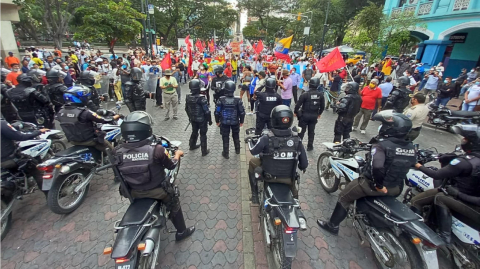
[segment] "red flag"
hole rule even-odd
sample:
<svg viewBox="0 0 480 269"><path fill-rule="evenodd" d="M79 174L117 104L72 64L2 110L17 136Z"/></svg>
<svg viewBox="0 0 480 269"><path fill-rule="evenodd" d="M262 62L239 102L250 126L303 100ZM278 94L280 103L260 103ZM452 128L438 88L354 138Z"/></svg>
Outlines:
<svg viewBox="0 0 480 269"><path fill-rule="evenodd" d="M319 70L319 72L328 72L333 71L346 66L345 62L338 48L339 47L337 47L326 56L316 63L317 66Z"/></svg>
<svg viewBox="0 0 480 269"><path fill-rule="evenodd" d="M195 44L195 45L198 50L198 51L202 52L203 50L202 44L200 40L198 38Z"/></svg>
<svg viewBox="0 0 480 269"><path fill-rule="evenodd" d="M189 53L188 69L189 70L187 70L190 77L193 77L194 73L193 72L192 65L193 61L193 57L191 49L190 48Z"/></svg>
<svg viewBox="0 0 480 269"><path fill-rule="evenodd" d="M288 62L289 64L291 61L291 59L288 54L285 54L275 51L275 53L274 53L277 59L284 60Z"/></svg>
<svg viewBox="0 0 480 269"><path fill-rule="evenodd" d="M206 44L205 41L202 41L202 46L203 50L202 51L206 48Z"/></svg>
<svg viewBox="0 0 480 269"><path fill-rule="evenodd" d="M260 40L257 45L255 49L256 53L259 54L263 51L264 47L262 40Z"/></svg>
<svg viewBox="0 0 480 269"><path fill-rule="evenodd" d="M163 70L170 69L172 64L170 54L170 52L166 54L164 58L161 62L162 71Z"/></svg>
<svg viewBox="0 0 480 269"><path fill-rule="evenodd" d="M180 50L180 57L183 58L183 47L181 47Z"/></svg>
<svg viewBox="0 0 480 269"><path fill-rule="evenodd" d="M214 42L212 38L211 42L209 42L209 48L210 52L214 52L215 48Z"/></svg>
<svg viewBox="0 0 480 269"><path fill-rule="evenodd" d="M187 51L191 49L192 45L190 41L190 37L189 35L185 38L185 42L187 46Z"/></svg>

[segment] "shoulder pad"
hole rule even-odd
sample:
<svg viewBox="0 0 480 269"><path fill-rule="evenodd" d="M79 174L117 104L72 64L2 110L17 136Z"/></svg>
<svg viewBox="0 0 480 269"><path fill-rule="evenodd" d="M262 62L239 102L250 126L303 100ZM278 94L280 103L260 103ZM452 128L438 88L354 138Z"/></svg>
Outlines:
<svg viewBox="0 0 480 269"><path fill-rule="evenodd" d="M36 88L29 87L29 88L24 89L24 91L28 94L30 94L36 91Z"/></svg>
<svg viewBox="0 0 480 269"><path fill-rule="evenodd" d="M126 85L136 85L134 82L130 81L129 81L124 84Z"/></svg>
<svg viewBox="0 0 480 269"><path fill-rule="evenodd" d="M394 90L391 94L396 96L400 95L400 93L397 89L395 92Z"/></svg>
<svg viewBox="0 0 480 269"><path fill-rule="evenodd" d="M453 159L450 163L450 165L453 165L454 166L460 163L460 160L457 158Z"/></svg>

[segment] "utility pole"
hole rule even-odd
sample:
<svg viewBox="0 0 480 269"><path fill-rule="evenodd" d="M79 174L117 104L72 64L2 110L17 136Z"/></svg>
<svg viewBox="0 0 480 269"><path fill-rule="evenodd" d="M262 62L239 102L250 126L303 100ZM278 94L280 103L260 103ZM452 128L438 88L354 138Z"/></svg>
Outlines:
<svg viewBox="0 0 480 269"><path fill-rule="evenodd" d="M322 37L320 45L320 57L321 59L324 43L324 41L326 33L328 26L327 22L328 18L329 9L330 3L332 1L328 0L327 7L327 9L325 19L323 31Z"/></svg>
<svg viewBox="0 0 480 269"><path fill-rule="evenodd" d="M146 37L146 26L145 19L142 19L143 31L142 29L143 40L146 53L147 51L148 53L148 47ZM142 14L146 15L145 9L144 2L145 1L141 0L141 10Z"/></svg>
<svg viewBox="0 0 480 269"><path fill-rule="evenodd" d="M147 13L147 22L149 42L148 43L148 50L146 50L147 54L151 56L152 56L152 31L150 23L150 13L148 0L144 0L146 1Z"/></svg>

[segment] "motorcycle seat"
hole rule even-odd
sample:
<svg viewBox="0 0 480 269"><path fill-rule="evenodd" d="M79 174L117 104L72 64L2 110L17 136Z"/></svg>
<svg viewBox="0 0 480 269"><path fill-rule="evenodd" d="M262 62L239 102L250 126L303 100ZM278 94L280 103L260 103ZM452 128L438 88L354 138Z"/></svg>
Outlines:
<svg viewBox="0 0 480 269"><path fill-rule="evenodd" d="M295 204L295 200L294 199L289 185L278 183L269 183L267 188L271 193L272 203L275 203L282 206L283 205L290 205Z"/></svg>
<svg viewBox="0 0 480 269"><path fill-rule="evenodd" d="M119 224L121 227L125 226L140 225L146 223L151 217L154 211L158 211L160 203L157 200L149 198L144 198L142 199L135 199L131 205L128 208Z"/></svg>
<svg viewBox="0 0 480 269"><path fill-rule="evenodd" d="M60 157L68 157L74 155L82 154L87 153L98 153L99 151L94 147L86 146L82 146L76 145L59 152L55 153L55 156Z"/></svg>
<svg viewBox="0 0 480 269"><path fill-rule="evenodd" d="M450 112L452 116L461 117L469 117L480 116L480 112L474 111L450 111Z"/></svg>
<svg viewBox="0 0 480 269"><path fill-rule="evenodd" d="M404 204L399 201L394 197L390 196L377 196L375 197L368 197L362 198L369 206L375 208L381 212L385 213L396 220L401 221L411 221L420 219L421 218L417 215Z"/></svg>

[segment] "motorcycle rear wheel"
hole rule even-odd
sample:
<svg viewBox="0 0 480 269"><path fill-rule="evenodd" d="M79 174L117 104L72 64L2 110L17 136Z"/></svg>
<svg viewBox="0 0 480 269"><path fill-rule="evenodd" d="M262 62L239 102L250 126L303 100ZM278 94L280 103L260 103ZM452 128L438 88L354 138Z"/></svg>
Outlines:
<svg viewBox="0 0 480 269"><path fill-rule="evenodd" d="M285 243L283 237L283 229L284 225L278 225L277 227L276 225L276 230L277 238L272 242L273 246L273 254L274 262L276 266L276 268L281 269L291 269L293 258L285 256L284 245Z"/></svg>
<svg viewBox="0 0 480 269"><path fill-rule="evenodd" d="M340 178L337 178L329 161L329 157L332 157L333 155L331 152L328 151L321 153L318 159L317 164L317 172L320 183L323 189L328 193L332 193L338 190L340 182Z"/></svg>
<svg viewBox="0 0 480 269"><path fill-rule="evenodd" d="M139 269L155 269L158 258L159 251L160 247L161 233L159 233L159 235L156 242L155 241L155 246L153 252L148 256L142 256L142 254L139 250L136 255L139 255L139 261L137 267Z"/></svg>
<svg viewBox="0 0 480 269"><path fill-rule="evenodd" d="M1 222L1 240L3 240L8 233L11 227L12 223L12 213L11 211L7 217L3 220ZM3 212L8 206L8 204L2 200L1 201L1 212Z"/></svg>
<svg viewBox="0 0 480 269"><path fill-rule="evenodd" d="M391 245L397 248L397 251L402 251L406 254L407 260L406 264L404 265L399 264L395 259L395 257L391 257L391 260L386 264L378 257L372 249L375 259L376 266L380 269L427 269L427 265L423 262L421 257L416 248L407 237L404 233L397 237L390 231L386 229L378 229L379 233L380 233L389 241ZM390 238L393 237L398 241L399 245Z"/></svg>
<svg viewBox="0 0 480 269"><path fill-rule="evenodd" d="M83 202L85 200L89 190L89 184L79 193L77 198L73 202L66 206L60 204L60 198L63 198L67 196L60 197L65 194L61 192L65 192L64 188L64 184L68 181L75 181L78 179L82 180L79 183L72 186L65 186L65 188L72 188L84 181L90 172L90 170L86 169L79 169L70 174L64 175L59 175L53 183L51 188L49 191L47 199L47 204L52 211L57 214L67 214L72 212L76 210Z"/></svg>

